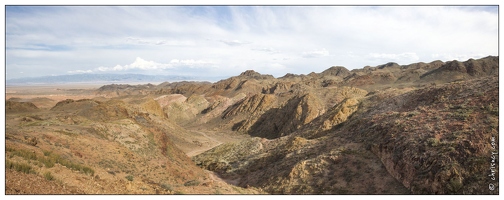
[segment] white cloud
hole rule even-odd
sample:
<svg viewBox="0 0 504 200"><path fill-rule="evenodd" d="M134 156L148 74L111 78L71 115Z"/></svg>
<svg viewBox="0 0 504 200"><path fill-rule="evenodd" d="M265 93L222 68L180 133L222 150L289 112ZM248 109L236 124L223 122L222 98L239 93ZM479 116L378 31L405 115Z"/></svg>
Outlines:
<svg viewBox="0 0 504 200"><path fill-rule="evenodd" d="M73 71L69 71L66 73L75 74L90 73L93 73L93 70L71 70Z"/></svg>
<svg viewBox="0 0 504 200"><path fill-rule="evenodd" d="M454 60L463 61L467 60L471 58L476 59L482 58L489 55L487 55L474 53L470 55L464 54L449 54L443 53L445 54L432 54L431 57L434 61L435 58L437 60L450 61Z"/></svg>
<svg viewBox="0 0 504 200"><path fill-rule="evenodd" d="M419 60L419 56L415 53L410 52L406 52L406 53L393 54L377 53L371 53L370 52L369 57L376 59L383 59L392 61L396 61L400 60L403 61L407 61L414 62Z"/></svg>
<svg viewBox="0 0 504 200"><path fill-rule="evenodd" d="M280 51L276 50L275 49L270 47L265 47L267 48L253 48L252 50L256 51L260 51L270 53L280 53Z"/></svg>
<svg viewBox="0 0 504 200"><path fill-rule="evenodd" d="M221 42L227 45L232 46L239 46L249 44L252 42L246 42L238 40L218 40Z"/></svg>
<svg viewBox="0 0 504 200"><path fill-rule="evenodd" d="M132 63L128 65L120 66L122 65L117 65L113 67L100 67L96 69L99 71L103 71L101 72L110 71L123 71L135 69L146 70L150 70L167 69L172 68L174 67L170 64L157 63L153 61L147 61L139 57L137 57L135 61Z"/></svg>
<svg viewBox="0 0 504 200"><path fill-rule="evenodd" d="M329 55L329 51L328 51L324 48L320 50L316 50L308 52L303 52L302 55L304 58L315 58L327 56Z"/></svg>
<svg viewBox="0 0 504 200"><path fill-rule="evenodd" d="M96 68L93 70L89 70L85 71L81 70L70 71L67 73L74 73L81 72L79 73L87 72L85 73L97 72L120 71L142 70L146 71L159 70L166 70L184 67L195 68L210 67L214 67L215 62L202 60L187 59L185 60L173 59L168 63L160 63L152 61L147 61L139 57L137 57L135 61L131 64L122 66L123 65L117 65L113 67L103 67L103 66Z"/></svg>
<svg viewBox="0 0 504 200"><path fill-rule="evenodd" d="M196 60L190 59L186 60L172 59L170 62L171 65L176 66L187 66L191 68L195 68L212 66L216 63L215 62L202 60Z"/></svg>

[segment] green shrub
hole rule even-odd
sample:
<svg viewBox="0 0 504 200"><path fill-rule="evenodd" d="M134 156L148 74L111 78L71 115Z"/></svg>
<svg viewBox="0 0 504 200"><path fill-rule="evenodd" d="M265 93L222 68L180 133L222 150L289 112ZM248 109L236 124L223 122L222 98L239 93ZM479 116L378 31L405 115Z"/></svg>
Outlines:
<svg viewBox="0 0 504 200"><path fill-rule="evenodd" d="M90 175L93 176L94 174L94 170L91 168L84 166L82 169L82 170L86 175Z"/></svg>
<svg viewBox="0 0 504 200"><path fill-rule="evenodd" d="M173 191L173 189L171 185L167 184L161 184L161 188L162 188L167 191Z"/></svg>
<svg viewBox="0 0 504 200"><path fill-rule="evenodd" d="M428 138L427 141L428 145L432 147L435 147L440 145L440 143L439 139L435 138Z"/></svg>
<svg viewBox="0 0 504 200"><path fill-rule="evenodd" d="M19 149L6 148L6 151L10 152L12 157L12 155L21 157L26 159L35 160L37 159L37 157L36 153L32 152L27 150Z"/></svg>
<svg viewBox="0 0 504 200"><path fill-rule="evenodd" d="M54 167L55 163L55 160L51 159L43 158L42 157L39 161L44 164L47 168L51 168Z"/></svg>
<svg viewBox="0 0 504 200"><path fill-rule="evenodd" d="M47 172L43 174L45 175L44 176L46 180L51 181L55 179L54 176L52 176L51 172Z"/></svg>
<svg viewBox="0 0 504 200"><path fill-rule="evenodd" d="M48 156L51 155L52 152L51 151L47 151L43 150L43 151L44 156Z"/></svg>
<svg viewBox="0 0 504 200"><path fill-rule="evenodd" d="M190 181L186 181L188 182L184 183L184 186L196 186L200 184L200 182L196 180L192 180Z"/></svg>
<svg viewBox="0 0 504 200"><path fill-rule="evenodd" d="M32 168L30 165L23 163L11 162L7 160L6 163L6 169L13 169L19 172L22 172L26 174L30 174L31 173L35 174L36 173Z"/></svg>
<svg viewBox="0 0 504 200"><path fill-rule="evenodd" d="M92 168L85 166L83 166L77 163L74 163L68 160L62 158L58 155L54 154L51 154L50 158L52 161L53 159L55 163L58 163L70 169L82 172L86 174L87 175L94 175L94 171Z"/></svg>
<svg viewBox="0 0 504 200"><path fill-rule="evenodd" d="M462 181L460 177L455 177L451 178L449 182L448 187L451 191L451 192L455 193L459 191L463 186L463 185Z"/></svg>
<svg viewBox="0 0 504 200"><path fill-rule="evenodd" d="M45 165L45 167L50 168L54 167L55 163L58 163L70 169L80 171L86 174L86 175L90 175L92 176L94 175L94 171L91 167L83 166L77 163L74 163L69 160L62 158L60 155L56 154L51 153L53 152L47 151L43 151L44 155L43 157L37 157L37 155L33 152L25 150L20 149L6 148L6 151L10 152L10 157L14 156L18 156L29 160L36 160Z"/></svg>
<svg viewBox="0 0 504 200"><path fill-rule="evenodd" d="M450 112L450 116L457 120L464 121L468 120L473 112L473 108L469 107L465 105L457 105L453 106L449 106L450 109L454 110L451 114Z"/></svg>
<svg viewBox="0 0 504 200"><path fill-rule="evenodd" d="M131 175L129 175L125 177L128 181L133 181L134 179L135 178Z"/></svg>

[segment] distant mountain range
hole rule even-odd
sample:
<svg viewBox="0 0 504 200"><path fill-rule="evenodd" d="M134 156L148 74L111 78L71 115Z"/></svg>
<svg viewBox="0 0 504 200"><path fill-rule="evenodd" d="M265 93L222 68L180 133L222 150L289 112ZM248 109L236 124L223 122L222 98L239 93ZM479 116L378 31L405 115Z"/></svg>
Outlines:
<svg viewBox="0 0 504 200"><path fill-rule="evenodd" d="M132 74L75 74L73 75L45 76L39 77L30 77L24 78L10 79L6 80L6 85L21 85L40 84L51 84L74 83L91 83L95 82L102 83L100 82L109 83L132 83L159 82L169 82L187 80L203 80L208 81L214 78L208 78L188 76L164 75L154 75Z"/></svg>

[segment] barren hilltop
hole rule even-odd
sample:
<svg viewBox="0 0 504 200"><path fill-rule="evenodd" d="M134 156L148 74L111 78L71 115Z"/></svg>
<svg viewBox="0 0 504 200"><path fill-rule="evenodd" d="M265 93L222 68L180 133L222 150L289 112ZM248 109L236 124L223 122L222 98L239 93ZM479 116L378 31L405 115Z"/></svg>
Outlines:
<svg viewBox="0 0 504 200"><path fill-rule="evenodd" d="M498 151L499 83L499 57L490 56L476 60L421 63L402 65L394 63L352 70L337 65L322 72L305 75L288 74L279 78L249 70L233 77L216 82L165 82L158 85L107 85L93 89L49 89L45 92L34 92L27 89L7 90L5 139L6 149L6 194L499 194L498 165L495 155Z"/></svg>

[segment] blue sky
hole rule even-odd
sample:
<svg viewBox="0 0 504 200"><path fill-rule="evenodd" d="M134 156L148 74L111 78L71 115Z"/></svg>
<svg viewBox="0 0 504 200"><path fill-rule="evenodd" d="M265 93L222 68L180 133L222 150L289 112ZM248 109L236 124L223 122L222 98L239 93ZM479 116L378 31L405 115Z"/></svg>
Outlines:
<svg viewBox="0 0 504 200"><path fill-rule="evenodd" d="M402 65L419 62L462 60L498 55L498 7L468 6L250 6L32 6L6 6L6 44L6 79L25 77L87 73L128 73L201 76L233 76L250 69L277 77L290 73L303 74L322 71L332 66L343 66L349 69L380 65L389 62L396 62Z"/></svg>

